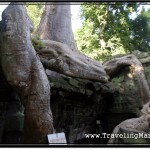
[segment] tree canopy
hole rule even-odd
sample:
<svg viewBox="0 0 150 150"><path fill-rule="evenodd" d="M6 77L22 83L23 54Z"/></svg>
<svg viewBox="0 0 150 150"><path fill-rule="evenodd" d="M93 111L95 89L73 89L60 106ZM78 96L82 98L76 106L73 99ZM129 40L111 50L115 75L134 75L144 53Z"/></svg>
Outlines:
<svg viewBox="0 0 150 150"><path fill-rule="evenodd" d="M143 46L141 45L145 45L144 50L147 50L149 47L148 43L149 39L149 30L150 32L149 23L149 11L145 11L144 8L135 20L134 20L130 17L133 12L138 13L139 3L123 2L94 2L92 3L84 3L84 5L81 5L80 15L83 20L83 24L82 28L77 31L76 34L76 38L77 44L79 48L82 52L95 59L102 61L106 60L108 57L119 54L124 54L129 53L137 48L140 50L143 50Z"/></svg>

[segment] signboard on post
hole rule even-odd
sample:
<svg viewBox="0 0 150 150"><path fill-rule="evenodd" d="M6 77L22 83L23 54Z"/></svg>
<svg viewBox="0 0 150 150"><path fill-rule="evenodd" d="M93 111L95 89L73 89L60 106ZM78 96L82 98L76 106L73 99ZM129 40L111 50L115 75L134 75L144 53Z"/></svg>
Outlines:
<svg viewBox="0 0 150 150"><path fill-rule="evenodd" d="M48 139L49 145L67 145L66 136L65 138L65 133L63 132L61 133L50 134L46 135L48 136Z"/></svg>

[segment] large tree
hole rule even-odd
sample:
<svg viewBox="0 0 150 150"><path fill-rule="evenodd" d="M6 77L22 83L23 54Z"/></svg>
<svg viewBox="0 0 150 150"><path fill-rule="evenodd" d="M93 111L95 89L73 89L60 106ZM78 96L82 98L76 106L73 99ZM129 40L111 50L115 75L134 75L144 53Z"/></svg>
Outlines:
<svg viewBox="0 0 150 150"><path fill-rule="evenodd" d="M34 144L39 143L47 143L46 135L52 133L53 133L53 121L52 114L50 108L50 87L49 82L45 73L45 71L37 55L36 54L31 42L30 36L30 32L33 27L31 21L28 16L25 7L22 5L10 4L2 14L2 21L0 22L1 28L0 51L0 57L2 69L6 78L9 83L13 88L19 95L22 102L25 108L25 114L24 131L23 136L22 143Z"/></svg>

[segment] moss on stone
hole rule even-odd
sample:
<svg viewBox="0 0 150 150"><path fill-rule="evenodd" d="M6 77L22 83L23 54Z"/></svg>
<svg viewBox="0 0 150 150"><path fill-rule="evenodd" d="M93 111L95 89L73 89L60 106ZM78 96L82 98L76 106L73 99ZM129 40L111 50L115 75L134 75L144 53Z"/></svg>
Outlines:
<svg viewBox="0 0 150 150"><path fill-rule="evenodd" d="M37 51L43 48L44 46L44 45L41 41L38 34L37 36L36 34L36 36L32 38L32 43L36 51Z"/></svg>
<svg viewBox="0 0 150 150"><path fill-rule="evenodd" d="M132 69L132 67L127 67L123 69L125 70L120 71L116 76L112 78L111 82L113 83L115 88L116 88L117 93L114 97L114 102L111 109L111 112L116 113L136 113L136 109L138 106L139 96L136 94L140 93L138 91L138 84L136 78L135 76L134 78L134 73ZM134 96L137 95L136 97Z"/></svg>

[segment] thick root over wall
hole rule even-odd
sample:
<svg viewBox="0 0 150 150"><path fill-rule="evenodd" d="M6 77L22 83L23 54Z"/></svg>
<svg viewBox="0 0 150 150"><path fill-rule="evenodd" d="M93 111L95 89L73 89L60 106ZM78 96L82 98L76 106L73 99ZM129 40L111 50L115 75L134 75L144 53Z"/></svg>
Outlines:
<svg viewBox="0 0 150 150"><path fill-rule="evenodd" d="M138 132L144 133L142 132L147 133L145 132L149 129L150 121L150 93L149 86L147 80L145 76L144 69L140 61L133 55L130 55L126 56L114 59L109 61L104 64L107 74L111 77L118 73L119 70L126 66L132 66L138 81L139 90L140 92L141 100L143 107L141 111L142 112L142 116L138 118L133 118L122 122L114 128L113 132L111 133L116 134L122 133L121 132L121 130L126 130L128 134L129 133L133 132L140 133ZM119 139L120 138L110 138L108 142L108 144L117 144Z"/></svg>
<svg viewBox="0 0 150 150"><path fill-rule="evenodd" d="M53 120L51 111L50 106L50 87L49 82L45 73L45 71L32 45L30 37L30 32L32 25L25 8L23 5L9 5L3 13L2 17L1 26L1 36L0 45L1 63L4 74L9 83L20 96L22 102L25 108L25 114L24 131L22 141L22 143L32 144L43 143L48 143L47 138L47 134L51 134L53 131Z"/></svg>
<svg viewBox="0 0 150 150"><path fill-rule="evenodd" d="M110 77L111 77L118 73L119 70L126 66L131 66L133 69L137 78L138 84L139 89L141 98L142 105L143 105L150 101L150 91L149 87L144 71L144 69L141 63L136 57L135 55L130 55L122 57L114 59L113 59L109 61L104 64L105 70Z"/></svg>
<svg viewBox="0 0 150 150"><path fill-rule="evenodd" d="M43 44L44 45L42 49L38 50L37 51L38 54L44 67L51 70L64 74L68 76L86 79L91 80L96 80L102 82L108 82L109 77L106 73L101 63L86 56L80 52L76 50L72 51L67 45L62 43L49 40L41 40L41 41Z"/></svg>

